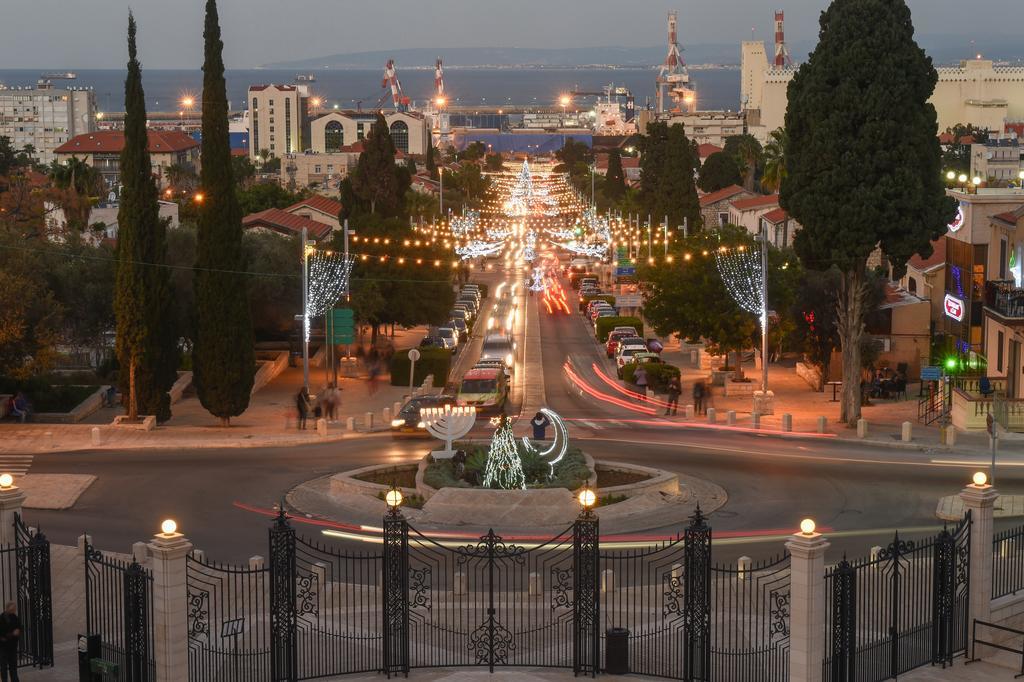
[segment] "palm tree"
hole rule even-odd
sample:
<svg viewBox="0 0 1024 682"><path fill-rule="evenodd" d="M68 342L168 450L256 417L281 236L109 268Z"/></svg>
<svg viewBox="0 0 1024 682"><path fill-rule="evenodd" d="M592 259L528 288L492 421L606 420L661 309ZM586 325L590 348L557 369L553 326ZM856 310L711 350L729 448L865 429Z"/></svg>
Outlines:
<svg viewBox="0 0 1024 682"><path fill-rule="evenodd" d="M725 144L724 151L734 157L741 170L744 188L753 192L757 170L763 159L763 150L758 140L748 133L727 137Z"/></svg>
<svg viewBox="0 0 1024 682"><path fill-rule="evenodd" d="M788 135L785 129L781 127L772 131L769 136L769 140L764 148L764 169L761 183L764 191L769 192L777 192L786 176L785 160L788 141Z"/></svg>
<svg viewBox="0 0 1024 682"><path fill-rule="evenodd" d="M268 161L272 156L270 150L266 148L258 150L258 155L261 161L261 167L266 165Z"/></svg>

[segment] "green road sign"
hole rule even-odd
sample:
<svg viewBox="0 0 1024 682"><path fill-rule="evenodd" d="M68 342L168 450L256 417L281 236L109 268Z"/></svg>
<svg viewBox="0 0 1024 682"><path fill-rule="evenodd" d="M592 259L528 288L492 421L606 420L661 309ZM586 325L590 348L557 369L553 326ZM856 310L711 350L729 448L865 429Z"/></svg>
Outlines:
<svg viewBox="0 0 1024 682"><path fill-rule="evenodd" d="M355 331L354 314L352 309L346 308L340 308L331 310L330 328L329 330L332 343L337 344L350 344L354 343Z"/></svg>

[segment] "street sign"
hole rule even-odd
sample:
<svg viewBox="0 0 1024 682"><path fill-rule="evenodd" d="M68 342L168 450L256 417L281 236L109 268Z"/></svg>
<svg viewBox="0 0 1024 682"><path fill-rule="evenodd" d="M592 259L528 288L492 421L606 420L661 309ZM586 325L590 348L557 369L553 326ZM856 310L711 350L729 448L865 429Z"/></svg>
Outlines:
<svg viewBox="0 0 1024 682"><path fill-rule="evenodd" d="M643 304L643 299L642 295L637 294L635 295L616 295L615 308L640 308Z"/></svg>
<svg viewBox="0 0 1024 682"><path fill-rule="evenodd" d="M332 344L352 344L355 340L355 334L354 313L352 309L346 308L331 309L331 323L330 327Z"/></svg>
<svg viewBox="0 0 1024 682"><path fill-rule="evenodd" d="M413 363L419 360L421 356L421 354L419 350L415 348L408 350L408 357Z"/></svg>
<svg viewBox="0 0 1024 682"><path fill-rule="evenodd" d="M964 303L962 300L951 294L947 293L944 299L944 311L947 316L958 322L962 321L964 317Z"/></svg>
<svg viewBox="0 0 1024 682"><path fill-rule="evenodd" d="M938 366L922 366L920 373L920 377L922 381L937 381L941 379L942 375L942 368Z"/></svg>
<svg viewBox="0 0 1024 682"><path fill-rule="evenodd" d="M617 267L615 273L617 277L624 277L635 276L636 272L635 266L628 267Z"/></svg>

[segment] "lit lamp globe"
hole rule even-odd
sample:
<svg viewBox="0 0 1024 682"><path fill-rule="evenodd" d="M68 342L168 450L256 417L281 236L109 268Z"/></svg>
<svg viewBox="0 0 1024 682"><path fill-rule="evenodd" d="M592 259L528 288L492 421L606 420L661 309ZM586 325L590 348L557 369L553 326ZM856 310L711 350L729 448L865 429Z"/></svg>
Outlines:
<svg viewBox="0 0 1024 682"><path fill-rule="evenodd" d="M175 521L171 519L167 519L162 522L160 527L163 535L168 536L175 534L177 531L177 525Z"/></svg>
<svg viewBox="0 0 1024 682"><path fill-rule="evenodd" d="M960 174L958 177L958 181L961 183L965 183L967 180L967 175L965 174Z"/></svg>
<svg viewBox="0 0 1024 682"><path fill-rule="evenodd" d="M952 181L956 178L956 174L955 172L951 170L946 173L946 178L951 181Z"/></svg>
<svg viewBox="0 0 1024 682"><path fill-rule="evenodd" d="M387 505L393 509L397 509L403 502L403 494L398 488L392 488L387 492L385 500Z"/></svg>
<svg viewBox="0 0 1024 682"><path fill-rule="evenodd" d="M972 183L975 185L980 185L982 181L982 179L978 176L974 176L972 179Z"/></svg>
<svg viewBox="0 0 1024 682"><path fill-rule="evenodd" d="M14 479L12 475L8 473L3 473L5 474L0 474L0 489L8 489L13 487Z"/></svg>
<svg viewBox="0 0 1024 682"><path fill-rule="evenodd" d="M810 518L806 518L800 522L800 530L803 535L811 535L815 533L816 525L814 521Z"/></svg>
<svg viewBox="0 0 1024 682"><path fill-rule="evenodd" d="M979 471L973 474L972 481L975 486L980 487L987 485L988 481L986 473L982 471Z"/></svg>
<svg viewBox="0 0 1024 682"><path fill-rule="evenodd" d="M588 510L592 508L596 502L596 494L589 487L585 487L578 495L578 500L582 508Z"/></svg>

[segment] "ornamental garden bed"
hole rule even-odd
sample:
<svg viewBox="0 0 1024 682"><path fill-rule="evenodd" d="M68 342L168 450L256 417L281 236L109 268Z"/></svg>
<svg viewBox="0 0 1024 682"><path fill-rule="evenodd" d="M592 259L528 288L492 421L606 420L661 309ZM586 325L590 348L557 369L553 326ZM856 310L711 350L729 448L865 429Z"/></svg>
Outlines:
<svg viewBox="0 0 1024 682"><path fill-rule="evenodd" d="M398 466L388 469L379 469L367 471L352 476L359 480L366 482L389 487L393 485L403 488L415 488L416 484L417 464L409 464L411 465Z"/></svg>
<svg viewBox="0 0 1024 682"><path fill-rule="evenodd" d="M528 489L563 488L573 491L581 487L591 478L592 473L581 450L570 447L563 458L555 466L553 475L549 479L550 465L536 453L527 451L517 442L518 453ZM482 487L490 444L462 442L455 445L456 449L465 451L467 455L460 477L457 473L456 465L452 459L436 460L429 458L423 476L423 483L434 489L450 487L471 489Z"/></svg>

